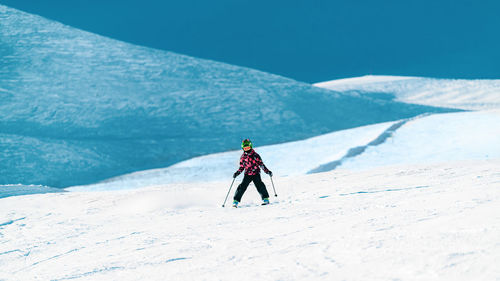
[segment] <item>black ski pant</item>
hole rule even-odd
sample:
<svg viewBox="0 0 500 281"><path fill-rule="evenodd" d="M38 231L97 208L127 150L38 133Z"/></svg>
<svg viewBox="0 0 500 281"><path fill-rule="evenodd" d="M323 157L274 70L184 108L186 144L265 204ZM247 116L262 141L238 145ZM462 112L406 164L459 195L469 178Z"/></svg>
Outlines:
<svg viewBox="0 0 500 281"><path fill-rule="evenodd" d="M245 173L243 180L237 189L234 196L234 200L240 202L242 197L246 190L249 184L253 181L258 191L262 198L262 199L267 198L269 198L269 195L265 185L261 179L261 178L260 174L252 175L246 175Z"/></svg>

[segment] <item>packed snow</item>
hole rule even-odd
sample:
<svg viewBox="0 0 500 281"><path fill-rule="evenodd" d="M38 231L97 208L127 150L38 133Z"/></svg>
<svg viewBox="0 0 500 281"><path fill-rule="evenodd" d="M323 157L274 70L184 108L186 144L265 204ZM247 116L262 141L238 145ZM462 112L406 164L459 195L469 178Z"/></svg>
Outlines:
<svg viewBox="0 0 500 281"><path fill-rule="evenodd" d="M403 126L387 141L377 146L368 147L361 155L346 160L340 165L340 169L366 169L381 166L401 164L432 163L460 160L485 159L500 159L500 111L492 111L490 112L478 112L456 113L434 115L410 121Z"/></svg>
<svg viewBox="0 0 500 281"><path fill-rule="evenodd" d="M256 191L251 185L242 201L243 208L220 208L231 181L176 184L124 191L44 194L4 198L0 205L0 280L235 280L378 280L498 280L500 273L498 262L500 258L500 162L496 160L451 162L437 165L408 165L378 168L360 172L343 170L293 177L275 177L274 182L278 196L271 198L272 205L262 207ZM265 178L268 189L272 191L271 183Z"/></svg>
<svg viewBox="0 0 500 281"><path fill-rule="evenodd" d="M3 198L13 196L26 195L33 194L54 193L65 192L65 190L57 188L53 188L45 186L35 185L21 185L17 184L19 185L0 185L0 198Z"/></svg>

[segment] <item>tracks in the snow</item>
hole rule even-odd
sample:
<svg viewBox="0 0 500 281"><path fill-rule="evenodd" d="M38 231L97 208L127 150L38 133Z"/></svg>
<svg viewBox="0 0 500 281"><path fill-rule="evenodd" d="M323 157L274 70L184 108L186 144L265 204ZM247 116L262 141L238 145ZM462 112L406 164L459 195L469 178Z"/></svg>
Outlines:
<svg viewBox="0 0 500 281"><path fill-rule="evenodd" d="M315 168L306 173L308 174L319 173L324 172L331 171L335 169L343 163L347 159L356 157L360 155L365 152L368 147L373 146L377 146L382 144L388 139L393 136L395 132L408 122L431 115L427 113L418 116L401 120L394 124L384 131L376 138L367 144L366 145L358 146L349 149L345 155L341 158L337 160L328 163L322 164L316 168Z"/></svg>

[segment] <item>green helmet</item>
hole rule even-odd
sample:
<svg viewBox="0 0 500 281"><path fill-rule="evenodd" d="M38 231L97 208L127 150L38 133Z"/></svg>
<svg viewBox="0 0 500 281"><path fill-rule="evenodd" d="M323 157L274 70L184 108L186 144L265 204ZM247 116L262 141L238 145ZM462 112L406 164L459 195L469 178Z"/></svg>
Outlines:
<svg viewBox="0 0 500 281"><path fill-rule="evenodd" d="M252 142L248 139L246 139L242 141L241 148L243 149L244 147L248 147L252 148Z"/></svg>

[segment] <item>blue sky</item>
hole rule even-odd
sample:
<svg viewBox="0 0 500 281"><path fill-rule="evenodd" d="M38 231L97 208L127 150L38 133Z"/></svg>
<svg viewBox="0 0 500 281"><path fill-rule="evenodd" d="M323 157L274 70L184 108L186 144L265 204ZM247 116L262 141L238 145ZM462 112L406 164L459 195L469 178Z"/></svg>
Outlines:
<svg viewBox="0 0 500 281"><path fill-rule="evenodd" d="M500 39L498 35L500 28L500 1L431 0L409 1L360 1L325 1L219 0L215 1L197 0L170 1L152 0L0 0L2 4L40 15L89 31L128 42L257 69L290 77L301 81L316 82L339 78L372 74L408 75L454 78L500 78Z"/></svg>

